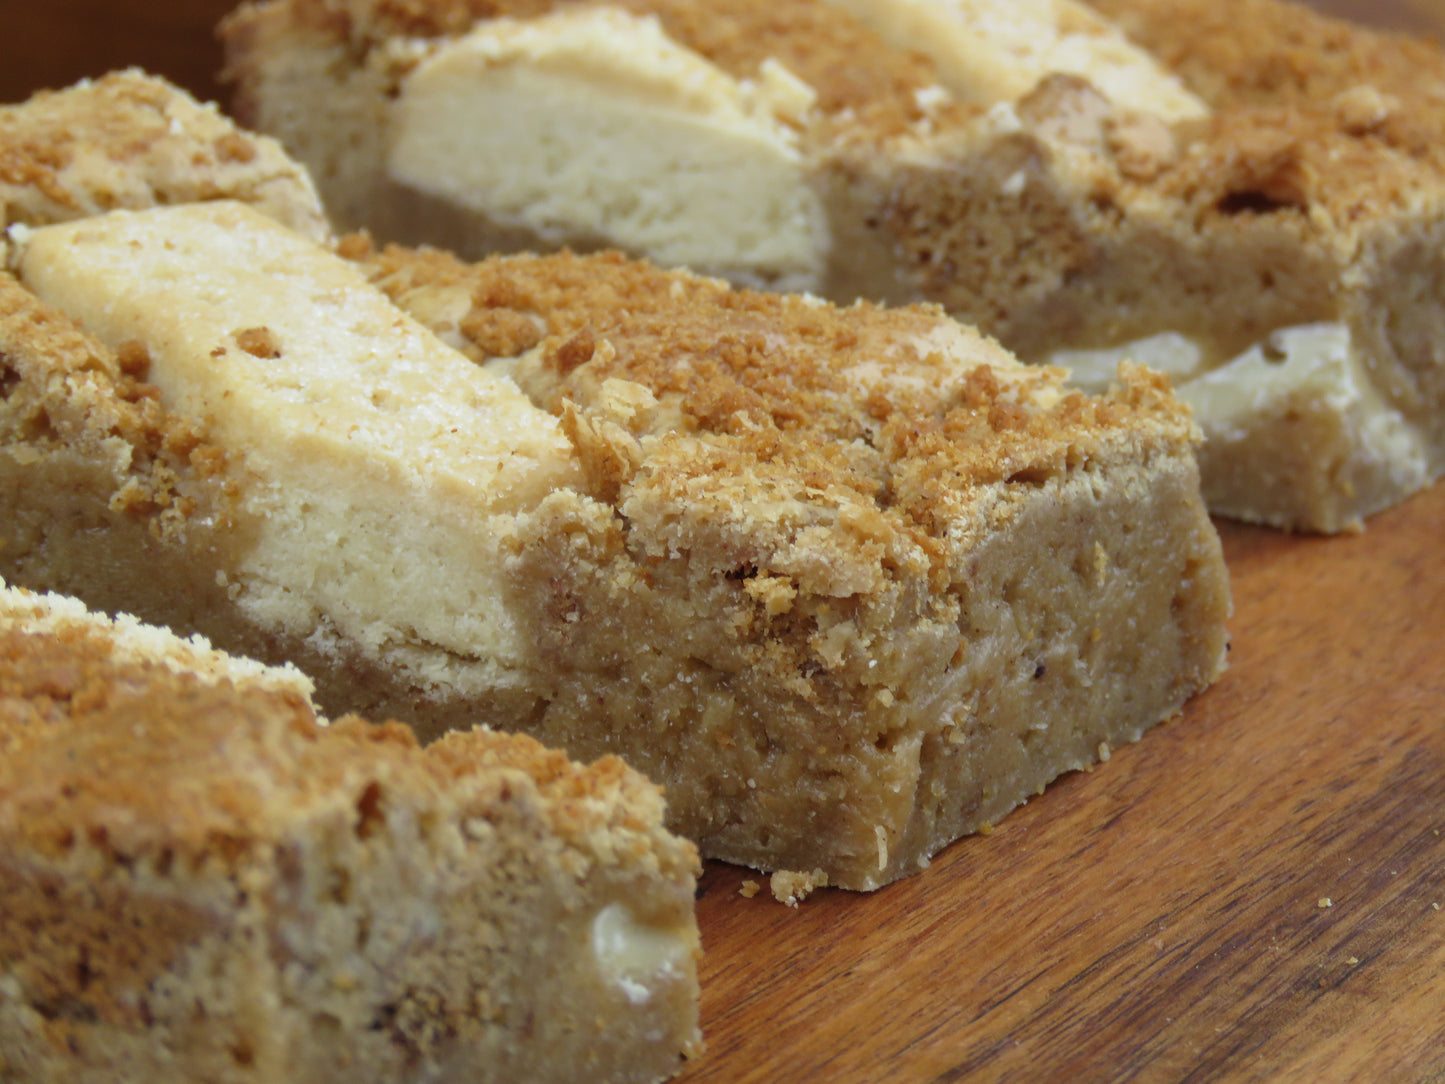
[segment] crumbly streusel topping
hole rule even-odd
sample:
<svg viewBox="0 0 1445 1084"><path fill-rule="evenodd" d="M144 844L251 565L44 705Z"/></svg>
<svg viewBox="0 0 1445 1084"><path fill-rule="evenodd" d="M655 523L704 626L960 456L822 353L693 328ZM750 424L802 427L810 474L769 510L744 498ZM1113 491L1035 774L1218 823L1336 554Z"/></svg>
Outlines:
<svg viewBox="0 0 1445 1084"><path fill-rule="evenodd" d="M469 266L442 252L389 247L377 253L355 237L342 250L364 261L373 280L425 323L441 295L466 300L458 330L479 363L514 358L514 374L539 404L561 415L600 496L624 509L641 498L689 510L681 519L713 522L718 535L763 540L777 533L770 562L805 535L826 544L833 560L877 578L915 552L942 572L942 540L962 509L990 491L1027 485L1144 449L1177 452L1193 440L1193 426L1161 376L1133 369L1110 395L1095 398L1063 390L1061 372L1022 366L988 338L952 322L931 306L837 308L808 298L732 289L719 282L606 254L497 257Z"/></svg>

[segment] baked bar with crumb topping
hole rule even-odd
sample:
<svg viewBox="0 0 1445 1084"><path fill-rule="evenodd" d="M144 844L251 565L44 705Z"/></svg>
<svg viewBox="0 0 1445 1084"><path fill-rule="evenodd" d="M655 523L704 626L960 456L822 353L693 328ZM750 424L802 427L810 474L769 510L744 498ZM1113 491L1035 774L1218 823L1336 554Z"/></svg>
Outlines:
<svg viewBox="0 0 1445 1084"><path fill-rule="evenodd" d="M0 522L7 522L0 571L17 583L71 591L103 609L133 612L258 658L292 660L315 680L323 708L413 722L427 739L481 717L587 759L616 752L668 790L668 823L712 856L768 869L817 870L834 885L867 890L915 870L948 841L993 822L1049 783L1170 716L1222 670L1229 594L1218 540L1199 497L1193 426L1161 376L1124 366L1118 387L1099 397L1065 389L1060 371L1023 366L990 340L929 308L834 307L815 298L751 292L608 255L499 258L469 266L439 253L344 244L344 260L240 204L219 202L110 215L30 230L0 286Z"/></svg>
<svg viewBox="0 0 1445 1084"><path fill-rule="evenodd" d="M811 0L416 0L264 0L241 7L224 25L238 117L276 136L313 170L328 207L344 228L366 226L382 239L434 243L469 256L496 249L610 246L750 284L806 290L837 300L936 301L1029 361L1069 365L1090 388L1106 385L1125 355L1166 370L1206 432L1200 463L1209 507L1224 514L1290 528L1339 532L1445 473L1445 65L1438 46L1351 26L1279 0L1218 4L1205 0Z"/></svg>
<svg viewBox="0 0 1445 1084"><path fill-rule="evenodd" d="M694 847L661 829L661 793L614 757L583 768L525 738L471 728L421 749L407 728L347 718L322 726L301 673L233 658L128 618L105 619L70 599L22 592L0 585L0 1078L19 1081L414 1082L439 1080L658 1081L680 1070L683 1052L698 1052Z"/></svg>
<svg viewBox="0 0 1445 1084"><path fill-rule="evenodd" d="M225 198L243 201L319 243L331 237L331 229L308 173L272 139L239 128L210 104L202 104L164 79L129 69L59 90L39 92L24 103L0 106L0 228L66 221L112 210Z"/></svg>

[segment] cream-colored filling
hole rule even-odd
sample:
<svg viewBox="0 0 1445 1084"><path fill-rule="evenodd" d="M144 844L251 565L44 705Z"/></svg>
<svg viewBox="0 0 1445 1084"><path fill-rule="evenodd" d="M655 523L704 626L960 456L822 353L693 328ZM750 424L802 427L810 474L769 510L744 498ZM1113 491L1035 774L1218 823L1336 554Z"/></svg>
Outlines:
<svg viewBox="0 0 1445 1084"><path fill-rule="evenodd" d="M1058 350L1049 355L1048 363L1070 370L1070 383L1093 394L1102 393L1114 381L1120 361L1130 360L1167 374L1177 387L1198 375L1204 364L1204 353L1199 344L1187 336L1171 331L1167 331L1114 348Z"/></svg>
<svg viewBox="0 0 1445 1084"><path fill-rule="evenodd" d="M572 451L553 418L533 406L512 383L467 361L397 309L350 264L240 204L214 203L110 215L32 231L17 263L21 279L42 299L78 319L93 334L114 346L135 339L146 345L152 361L149 376L170 409L201 422L216 442L245 456L240 489L257 538L237 573L238 601L263 622L306 633L323 618L342 635L365 644L422 643L505 661L527 655L501 603L503 539L514 515L577 477Z"/></svg>
<svg viewBox="0 0 1445 1084"><path fill-rule="evenodd" d="M1207 106L1145 51L1132 43L1117 27L1077 0L831 0L877 30L894 47L921 51L933 59L944 84L964 99L982 103L1014 100L1024 95L1049 73L1069 73L1084 77L1113 102L1172 121L1207 115Z"/></svg>
<svg viewBox="0 0 1445 1084"><path fill-rule="evenodd" d="M530 230L550 243L604 243L642 252L664 265L700 265L718 273L788 288L809 288L819 282L829 246L826 218L788 124L811 108L812 91L776 64L765 65L760 80L741 83L667 37L655 20L602 9L563 12L531 21L491 20L431 51L405 79L393 115L387 167L393 181L483 216L500 227Z"/></svg>
<svg viewBox="0 0 1445 1084"><path fill-rule="evenodd" d="M1334 322L1285 328L1273 334L1267 343L1254 346L1225 365L1179 387L1179 396L1193 408L1209 440L1238 440L1291 403L1317 404L1346 420L1354 441L1353 458L1379 464L1390 464L1395 477L1415 476L1420 487L1429 479L1428 457L1421 433L1400 412L1385 401L1366 374L1347 326Z"/></svg>
<svg viewBox="0 0 1445 1084"><path fill-rule="evenodd" d="M602 908L592 921L592 946L599 971L604 981L620 990L630 1003L639 1005L649 1001L659 986L675 981L685 974L687 962L696 947L695 935L688 927L664 927L639 921L633 911L624 904L614 902Z"/></svg>
<svg viewBox="0 0 1445 1084"><path fill-rule="evenodd" d="M1203 371L1205 352L1198 343L1179 333L1167 332L1115 348L1055 352L1049 362L1071 369L1071 383L1095 393L1108 385L1119 362L1128 358L1169 374L1180 398L1191 407L1207 441L1238 442L1265 428L1297 405L1325 409L1340 418L1353 443L1349 458L1391 466L1396 477L1418 477L1421 486L1429 479L1428 458L1420 432L1396 409L1384 400L1367 376L1347 325L1327 322L1284 328L1222 365Z"/></svg>

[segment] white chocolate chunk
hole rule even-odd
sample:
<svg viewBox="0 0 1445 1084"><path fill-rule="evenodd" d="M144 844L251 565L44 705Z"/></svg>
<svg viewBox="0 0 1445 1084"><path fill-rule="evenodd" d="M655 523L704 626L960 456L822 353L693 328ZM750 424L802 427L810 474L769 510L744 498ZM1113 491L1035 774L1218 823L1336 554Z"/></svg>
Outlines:
<svg viewBox="0 0 1445 1084"><path fill-rule="evenodd" d="M696 948L695 935L685 927L665 927L641 922L629 907L620 903L610 903L598 912L592 923L592 944L598 968L605 981L617 987L632 1004L642 1004L651 999L655 987L676 979Z"/></svg>
<svg viewBox="0 0 1445 1084"><path fill-rule="evenodd" d="M1087 391L1102 391L1119 362L1129 358L1169 374L1181 399L1190 406L1207 441L1200 460L1210 464L1218 481L1207 494L1212 511L1253 521L1276 522L1284 518L1271 511L1271 500L1300 488L1289 481L1291 471L1305 472L1297 457L1307 458L1323 481L1306 499L1312 502L1307 520L1326 530L1348 529L1363 517L1428 484L1432 473L1426 439L1421 430L1385 399L1366 373L1348 327L1337 322L1282 328L1226 363L1207 369L1202 347L1186 336L1170 331L1115 348L1055 352L1048 360L1071 370L1071 383Z"/></svg>
<svg viewBox="0 0 1445 1084"><path fill-rule="evenodd" d="M406 79L394 110L387 168L393 181L483 216L501 228L523 228L560 243L590 236L649 254L669 266L699 263L739 277L786 287L814 285L824 264L829 237L821 202L808 183L794 134L788 125L811 107L811 90L777 64L767 65L757 83L741 83L664 35L656 20L605 9L564 12L531 21L490 20L430 53Z"/></svg>
<svg viewBox="0 0 1445 1084"><path fill-rule="evenodd" d="M1292 402L1319 404L1340 417L1351 418L1360 443L1356 455L1408 469L1414 463L1420 487L1428 482L1427 458L1420 435L1398 411L1387 406L1359 368L1349 329L1340 323L1322 323L1282 329L1221 367L1179 386L1179 394L1194 410L1209 438L1234 441L1250 428Z"/></svg>

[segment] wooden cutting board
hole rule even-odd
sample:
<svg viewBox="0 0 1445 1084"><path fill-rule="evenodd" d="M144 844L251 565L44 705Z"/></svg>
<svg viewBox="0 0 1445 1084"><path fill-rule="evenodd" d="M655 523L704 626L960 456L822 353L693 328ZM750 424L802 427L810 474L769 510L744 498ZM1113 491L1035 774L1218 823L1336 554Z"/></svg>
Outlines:
<svg viewBox="0 0 1445 1084"><path fill-rule="evenodd" d="M1330 539L1296 537L1220 523L1236 592L1231 669L1216 687L1102 768L1064 778L990 834L955 843L923 873L867 897L822 889L795 911L773 902L761 876L710 864L697 906L705 943L703 1021L710 1050L683 1074L684 1083L751 1081L1228 1081L1445 1081L1445 484L1372 521L1365 535ZM210 29L233 0L59 0L11 5L0 41L0 101L132 63L166 74L204 97L216 97L220 57ZM1410 30L1445 29L1445 0L1317 0L1320 8ZM756 899L738 893L746 879L764 884Z"/></svg>
<svg viewBox="0 0 1445 1084"><path fill-rule="evenodd" d="M698 905L704 939L703 1020L710 1050L683 1081L799 1080L858 1081L1060 1080L1399 1081L1445 1077L1445 487L1441 485L1371 522L1365 534L1328 539L1292 536L1220 522L1235 596L1230 670L1175 718L1093 771L1065 777L986 836L957 842L921 874L867 896L822 889L795 911L773 901L762 877L718 864L707 868ZM764 882L756 898L738 894L748 879Z"/></svg>

